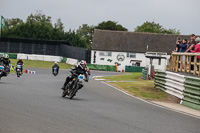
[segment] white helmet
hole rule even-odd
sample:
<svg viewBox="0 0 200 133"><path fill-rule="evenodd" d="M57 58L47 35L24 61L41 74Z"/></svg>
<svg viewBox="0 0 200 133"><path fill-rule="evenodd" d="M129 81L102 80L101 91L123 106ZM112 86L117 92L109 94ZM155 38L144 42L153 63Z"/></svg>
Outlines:
<svg viewBox="0 0 200 133"><path fill-rule="evenodd" d="M87 68L86 67L86 61L82 60L79 62L79 66L83 69Z"/></svg>
<svg viewBox="0 0 200 133"><path fill-rule="evenodd" d="M58 62L55 62L55 64L58 64Z"/></svg>
<svg viewBox="0 0 200 133"><path fill-rule="evenodd" d="M8 54L4 54L3 56L6 60L7 58L8 60L9 56Z"/></svg>

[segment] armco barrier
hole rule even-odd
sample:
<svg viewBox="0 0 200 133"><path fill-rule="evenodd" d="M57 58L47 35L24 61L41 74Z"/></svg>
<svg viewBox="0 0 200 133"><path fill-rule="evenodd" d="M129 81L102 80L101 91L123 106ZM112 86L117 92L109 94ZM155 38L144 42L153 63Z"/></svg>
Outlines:
<svg viewBox="0 0 200 133"><path fill-rule="evenodd" d="M116 67L115 66L103 65L96 65L92 64L88 64L86 65L90 68L88 69L94 70L107 71L116 71Z"/></svg>
<svg viewBox="0 0 200 133"><path fill-rule="evenodd" d="M147 75L147 70L146 69L142 69L142 79L147 80L148 76Z"/></svg>
<svg viewBox="0 0 200 133"><path fill-rule="evenodd" d="M172 72L166 71L167 72L156 70L155 79L155 88L161 89L161 90L165 91L165 92L177 97L180 99L181 99L181 104L195 109L200 110L200 78L193 77L187 76Z"/></svg>
<svg viewBox="0 0 200 133"><path fill-rule="evenodd" d="M52 61L61 62L63 58L64 57L56 56L42 55L28 54L17 54L17 59L18 59L22 58L20 59L32 60L47 61Z"/></svg>
<svg viewBox="0 0 200 133"><path fill-rule="evenodd" d="M186 106L200 110L200 78L186 76L185 78L186 80L185 79L185 84L184 86L185 88L183 92L184 92L184 98L183 98L181 103Z"/></svg>
<svg viewBox="0 0 200 133"><path fill-rule="evenodd" d="M77 59L67 58L66 63L72 65L77 65L78 64L78 60Z"/></svg>

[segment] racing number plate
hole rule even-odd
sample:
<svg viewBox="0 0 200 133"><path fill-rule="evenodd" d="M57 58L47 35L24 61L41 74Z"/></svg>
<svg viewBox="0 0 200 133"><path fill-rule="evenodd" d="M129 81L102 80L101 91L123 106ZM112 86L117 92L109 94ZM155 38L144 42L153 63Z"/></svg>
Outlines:
<svg viewBox="0 0 200 133"><path fill-rule="evenodd" d="M78 79L83 80L84 78L84 76L83 75L79 75Z"/></svg>

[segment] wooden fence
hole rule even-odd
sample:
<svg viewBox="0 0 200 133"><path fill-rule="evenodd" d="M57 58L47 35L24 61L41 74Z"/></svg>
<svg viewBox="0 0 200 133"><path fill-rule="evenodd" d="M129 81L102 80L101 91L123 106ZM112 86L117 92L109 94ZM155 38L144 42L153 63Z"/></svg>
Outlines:
<svg viewBox="0 0 200 133"><path fill-rule="evenodd" d="M173 52L172 55L170 70L170 71L177 72L192 73L193 75L197 75L200 76L200 69L197 70L198 67L200 67L200 63L197 58L197 56L200 56L200 53L183 53Z"/></svg>

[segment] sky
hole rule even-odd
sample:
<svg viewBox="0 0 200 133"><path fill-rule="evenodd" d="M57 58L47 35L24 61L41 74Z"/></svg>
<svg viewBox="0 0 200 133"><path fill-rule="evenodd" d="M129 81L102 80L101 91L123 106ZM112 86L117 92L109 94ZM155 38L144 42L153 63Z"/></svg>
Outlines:
<svg viewBox="0 0 200 133"><path fill-rule="evenodd" d="M200 0L0 0L0 15L4 16L4 17L9 19L14 18L19 18L25 21L28 16L32 13L35 14L37 10L41 10L45 15L52 17L52 23L54 24L58 18L60 18L65 27L65 31L68 31L70 29L75 30L79 28L83 24L93 25L95 26L103 21L107 21L109 20L117 22L126 28L130 31L134 31L134 28L141 25L147 21L158 23L167 29L171 28L175 29L180 30L181 34L185 35L194 34L200 35Z"/></svg>

